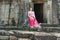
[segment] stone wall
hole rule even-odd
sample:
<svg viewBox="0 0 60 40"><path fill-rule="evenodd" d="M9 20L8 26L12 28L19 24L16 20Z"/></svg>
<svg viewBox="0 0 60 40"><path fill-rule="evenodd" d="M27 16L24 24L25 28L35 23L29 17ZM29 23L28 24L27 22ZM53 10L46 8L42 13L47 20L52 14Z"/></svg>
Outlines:
<svg viewBox="0 0 60 40"><path fill-rule="evenodd" d="M53 17L53 24L58 24L58 20L57 13L58 13L57 9L58 5L57 0L52 0L52 11L53 15L52 13Z"/></svg>

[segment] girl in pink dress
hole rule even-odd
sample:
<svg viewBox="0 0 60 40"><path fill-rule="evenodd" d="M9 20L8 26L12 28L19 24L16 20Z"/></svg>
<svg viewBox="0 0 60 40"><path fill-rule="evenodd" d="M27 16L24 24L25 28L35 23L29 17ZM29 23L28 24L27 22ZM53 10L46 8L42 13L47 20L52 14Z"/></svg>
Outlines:
<svg viewBox="0 0 60 40"><path fill-rule="evenodd" d="M33 12L31 7L30 10L28 12L28 18L30 26L32 29L34 26L35 21L35 17L34 10Z"/></svg>
<svg viewBox="0 0 60 40"><path fill-rule="evenodd" d="M38 23L35 17L35 15L34 10L33 12L31 7L30 10L28 12L28 17L29 23L31 28L38 27L39 26L40 28L40 23Z"/></svg>

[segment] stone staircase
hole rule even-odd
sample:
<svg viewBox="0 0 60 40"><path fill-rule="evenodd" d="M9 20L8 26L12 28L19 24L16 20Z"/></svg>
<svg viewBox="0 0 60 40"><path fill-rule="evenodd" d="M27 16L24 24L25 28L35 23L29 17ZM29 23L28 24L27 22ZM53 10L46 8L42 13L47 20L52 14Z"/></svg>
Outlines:
<svg viewBox="0 0 60 40"><path fill-rule="evenodd" d="M54 34L46 33L46 32L31 32L31 31L14 31L15 34L17 33L18 34L18 38L21 38L22 37L22 38L29 38L30 40L57 40L57 37L53 35ZM19 36L19 33L20 35L22 34L22 36ZM13 31L13 30L12 30ZM23 37L22 36L23 36Z"/></svg>
<svg viewBox="0 0 60 40"><path fill-rule="evenodd" d="M60 32L59 29L60 31L60 25L58 24L43 24L41 25L43 30L43 31L50 32Z"/></svg>
<svg viewBox="0 0 60 40"><path fill-rule="evenodd" d="M9 40L7 39L12 40L25 40L23 39L30 40L57 40L57 38L60 37L60 36L59 36L57 36L60 35L60 33L57 35L57 33L52 33L40 32L36 32L28 31L24 31L14 30L6 31L2 30L4 31L0 30L1 32L0 33L4 33L2 34L6 33L7 34L6 32L8 32L9 36L8 34L6 38L5 36L7 35L4 36L0 35L0 39L2 40L6 39Z"/></svg>
<svg viewBox="0 0 60 40"><path fill-rule="evenodd" d="M48 32L60 32L59 29L60 31L60 25L58 24L43 24L42 22L41 26L42 26L41 30L42 29L41 31ZM28 25L25 25L21 26L0 26L0 29L3 30L17 30L30 31L37 31L37 29L33 28L35 29L31 29Z"/></svg>

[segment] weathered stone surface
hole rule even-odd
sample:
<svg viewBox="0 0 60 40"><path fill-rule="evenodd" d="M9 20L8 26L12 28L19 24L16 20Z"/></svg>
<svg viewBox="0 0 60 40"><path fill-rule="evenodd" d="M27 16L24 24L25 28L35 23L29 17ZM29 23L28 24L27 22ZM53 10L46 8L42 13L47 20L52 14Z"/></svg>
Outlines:
<svg viewBox="0 0 60 40"><path fill-rule="evenodd" d="M25 40L31 40L31 39L35 39L35 40L59 40L60 39L60 33L46 33L46 32L34 32L34 31L20 31L20 30L11 30L11 31L9 31L9 33L14 35L10 35L10 40L17 40L18 39L18 40L24 40L25 39ZM9 38L9 36L0 36L0 39L3 39L4 38L4 39L8 39ZM17 34L15 34L15 32L17 33ZM27 38L26 36L28 36ZM21 37L24 36L24 37ZM16 31L14 32L14 31ZM18 34L18 35L17 34ZM17 36L16 35L17 35Z"/></svg>

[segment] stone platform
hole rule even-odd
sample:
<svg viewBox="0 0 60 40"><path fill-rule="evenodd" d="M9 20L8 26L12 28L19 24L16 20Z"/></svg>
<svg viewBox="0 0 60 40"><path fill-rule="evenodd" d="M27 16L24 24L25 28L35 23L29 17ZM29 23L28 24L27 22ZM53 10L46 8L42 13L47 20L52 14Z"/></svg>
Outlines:
<svg viewBox="0 0 60 40"><path fill-rule="evenodd" d="M10 31L7 31L7 33L9 33L9 35L7 37L5 37L6 35L5 36L4 35L0 35L0 37L2 39L4 38L4 39L6 38L6 39L10 37L10 40L25 40L25 39L28 40L29 39L29 40L60 40L60 33L57 33L55 32L55 33L47 33L47 32L35 32L35 31L20 31L20 30L10 30ZM4 34L6 33L6 31L4 31L2 30L2 31L0 30L0 34L1 34L1 31ZM4 32L5 32L5 33Z"/></svg>
<svg viewBox="0 0 60 40"><path fill-rule="evenodd" d="M18 37L19 40L20 38L28 38L30 40L31 39L31 40L60 40L59 36L60 37L60 33L46 33L46 32L18 31L17 29L16 31L15 30L11 30L11 33L14 34L16 37ZM14 31L15 31L15 34L14 34ZM16 36L15 34L17 34Z"/></svg>

